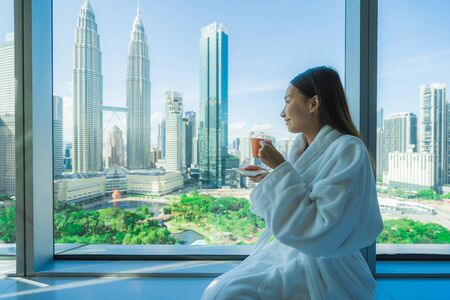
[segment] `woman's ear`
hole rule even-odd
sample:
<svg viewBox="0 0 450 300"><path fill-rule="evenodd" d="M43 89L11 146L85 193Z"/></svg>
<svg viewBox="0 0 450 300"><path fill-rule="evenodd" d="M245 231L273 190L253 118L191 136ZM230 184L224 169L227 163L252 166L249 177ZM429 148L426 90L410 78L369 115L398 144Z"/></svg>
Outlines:
<svg viewBox="0 0 450 300"><path fill-rule="evenodd" d="M317 111L319 109L320 103L318 95L314 95L310 100L310 111L311 113Z"/></svg>

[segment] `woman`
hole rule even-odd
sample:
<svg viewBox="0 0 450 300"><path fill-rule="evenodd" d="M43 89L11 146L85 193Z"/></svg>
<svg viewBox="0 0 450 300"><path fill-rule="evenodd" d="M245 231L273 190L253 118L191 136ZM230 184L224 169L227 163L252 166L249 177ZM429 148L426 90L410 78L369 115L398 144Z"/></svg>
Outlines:
<svg viewBox="0 0 450 300"><path fill-rule="evenodd" d="M298 133L286 161L270 142L261 142L260 159L274 171L250 179L259 183L250 195L252 212L265 219L266 227L252 254L237 267L215 279L204 292L203 299L374 299L376 283L359 249L371 245L383 228L382 218L380 214L370 156L351 119L344 91L338 73L332 69L324 66L306 70L293 79L286 92L284 109L281 113L289 132ZM274 239L268 242L273 233Z"/></svg>

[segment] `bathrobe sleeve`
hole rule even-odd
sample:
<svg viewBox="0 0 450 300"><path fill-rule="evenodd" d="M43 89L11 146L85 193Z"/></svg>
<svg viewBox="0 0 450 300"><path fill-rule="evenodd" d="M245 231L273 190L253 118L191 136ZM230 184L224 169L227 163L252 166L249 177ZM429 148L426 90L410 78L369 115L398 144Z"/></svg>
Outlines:
<svg viewBox="0 0 450 300"><path fill-rule="evenodd" d="M276 239L283 243L309 255L316 256L337 256L346 255L357 249L370 245L376 238L383 227L378 205L369 158L363 143L354 139L339 144L330 158L325 164L317 168L318 179L311 184L305 182L290 162L284 162L276 168L257 185L250 195L252 212L264 218Z"/></svg>

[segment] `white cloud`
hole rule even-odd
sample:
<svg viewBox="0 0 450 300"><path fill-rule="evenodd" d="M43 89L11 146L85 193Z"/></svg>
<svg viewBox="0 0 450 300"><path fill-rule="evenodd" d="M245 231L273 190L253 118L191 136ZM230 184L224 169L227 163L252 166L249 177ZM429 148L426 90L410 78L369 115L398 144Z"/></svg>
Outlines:
<svg viewBox="0 0 450 300"><path fill-rule="evenodd" d="M239 122L234 122L229 124L229 131L231 132L235 131L239 131L243 129L246 125L246 122L244 121L237 121Z"/></svg>
<svg viewBox="0 0 450 300"><path fill-rule="evenodd" d="M152 126L158 126L161 122L163 118L163 114L160 112L155 112L151 114L151 122Z"/></svg>
<svg viewBox="0 0 450 300"><path fill-rule="evenodd" d="M233 122L228 124L229 136L229 140L231 141L237 138L238 137L246 136L248 134L246 128L247 123L244 121L236 121L238 122Z"/></svg>
<svg viewBox="0 0 450 300"><path fill-rule="evenodd" d="M287 87L287 83L285 82L274 82L270 83L265 83L253 86L248 86L235 89L232 89L229 94L231 96L239 96L243 95L259 93L277 91L285 89Z"/></svg>
<svg viewBox="0 0 450 300"><path fill-rule="evenodd" d="M258 124L253 126L250 131L259 132L264 132L266 133L274 128L273 127L271 124L265 123L263 124Z"/></svg>
<svg viewBox="0 0 450 300"><path fill-rule="evenodd" d="M444 70L446 66L443 64L439 64L439 61L444 61L450 59L450 49L445 49L441 51L426 53L422 55L410 57L403 58L390 63L385 64L380 66L378 72L379 78L405 76L409 76L414 73L437 72Z"/></svg>

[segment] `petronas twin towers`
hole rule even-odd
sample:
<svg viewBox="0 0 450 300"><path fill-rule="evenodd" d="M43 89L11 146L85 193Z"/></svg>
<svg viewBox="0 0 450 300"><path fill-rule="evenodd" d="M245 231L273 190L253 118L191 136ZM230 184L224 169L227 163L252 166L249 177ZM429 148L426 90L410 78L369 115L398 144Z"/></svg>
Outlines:
<svg viewBox="0 0 450 300"><path fill-rule="evenodd" d="M134 22L129 45L127 79L127 105L129 110L127 121L127 166L131 169L150 169L151 128L150 69L150 65L147 42L143 24L140 15L139 7Z"/></svg>
<svg viewBox="0 0 450 300"><path fill-rule="evenodd" d="M97 172L102 170L103 118L103 78L101 68L101 57L100 44L95 15L88 0L81 7L76 34L74 56L73 90L74 94L74 122L73 169L74 173L80 173ZM127 167L131 169L145 169L150 167L151 120L150 75L150 64L146 37L138 6L137 15L133 24L129 45L126 90L126 100L128 109L127 124Z"/></svg>
<svg viewBox="0 0 450 300"><path fill-rule="evenodd" d="M102 167L102 106L103 100L102 83L103 79L101 69L101 58L100 43L94 14L89 1L86 1L81 8L77 26L74 53L73 94L74 98L74 130L73 153L73 171L76 173L82 173L100 171Z"/></svg>

